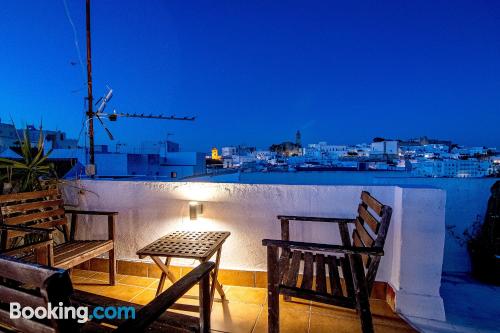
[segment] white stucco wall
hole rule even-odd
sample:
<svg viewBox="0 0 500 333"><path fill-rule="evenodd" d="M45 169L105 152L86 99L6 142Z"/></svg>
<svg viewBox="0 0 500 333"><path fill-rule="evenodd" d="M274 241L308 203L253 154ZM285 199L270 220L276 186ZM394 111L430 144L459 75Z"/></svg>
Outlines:
<svg viewBox="0 0 500 333"><path fill-rule="evenodd" d="M397 184L403 186L430 186L442 189L446 192L446 199L445 222L445 226L454 226L456 233L460 235L478 219L483 222L486 211L487 203L491 193L490 188L499 179L491 178L469 178L465 179L455 178L380 178L375 180L375 184ZM445 232L445 251L443 263L443 271L448 272L465 272L470 271L470 259L466 247L461 245L449 232Z"/></svg>
<svg viewBox="0 0 500 333"><path fill-rule="evenodd" d="M221 268L247 270L266 270L266 252L261 243L263 238L280 238L280 226L276 217L280 214L320 216L355 217L361 191L368 190L383 203L393 207L393 217L377 279L389 282L396 292L396 307L402 314L444 320L444 311L439 292L443 256L444 240L445 192L439 189L390 186L345 186L238 184L174 182L104 181L82 181L77 185L88 190L83 196L70 189L67 192L68 201L87 209L119 211L116 248L118 258L137 260L135 251L172 230L224 230L232 232L222 251ZM340 243L337 226L328 224L296 222L291 225L291 236L293 240L321 243ZM83 221L79 231L83 237L106 237L106 223ZM195 200L204 204L204 215L195 221L189 220L188 202ZM181 261L176 264L191 265L192 261ZM418 305L424 299L426 306Z"/></svg>
<svg viewBox="0 0 500 333"><path fill-rule="evenodd" d="M445 220L446 226L455 226L456 234L461 234L478 219L483 220L485 214L491 186L500 179L496 178L438 178L416 177L406 172L385 172L381 171L373 172L359 172L342 171L338 172L310 172L288 173L265 173L261 172L251 173L245 173L208 177L205 181L216 182L234 182L245 183L312 185L316 184L327 185L382 185L428 187L440 188L446 191L446 209ZM470 272L470 260L466 248L447 232L446 235L443 271L450 272Z"/></svg>

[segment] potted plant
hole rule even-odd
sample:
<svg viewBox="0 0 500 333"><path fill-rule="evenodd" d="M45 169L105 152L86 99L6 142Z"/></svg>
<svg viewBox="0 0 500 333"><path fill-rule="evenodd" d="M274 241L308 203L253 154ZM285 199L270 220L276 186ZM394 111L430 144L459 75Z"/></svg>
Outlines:
<svg viewBox="0 0 500 333"><path fill-rule="evenodd" d="M19 145L18 149L21 155L21 160L14 159L0 158L0 170L2 170L0 177L3 187L1 193L5 194L35 191L45 189L47 181L57 179L55 173L53 164L48 162L47 160L52 150L46 153L44 151L44 138L41 126L38 141L36 146L32 146L26 129L23 133L23 139L19 139ZM25 245L35 243L43 239L40 234L28 233L23 236L18 237L14 239L11 245L14 248L22 243Z"/></svg>
<svg viewBox="0 0 500 333"><path fill-rule="evenodd" d="M499 218L500 214L500 181L497 181L491 188L491 196L488 202L487 212L483 224L479 216L473 224L462 232L462 234L457 234L455 230L457 226L447 226L448 231L458 242L462 246L466 246L471 260L471 272L473 277L483 282L500 285L500 222Z"/></svg>
<svg viewBox="0 0 500 333"><path fill-rule="evenodd" d="M14 159L0 158L0 171L1 169L0 179L3 184L3 193L9 193L35 191L43 189L43 178L55 178L54 165L50 163L47 160L52 150L46 153L44 151L44 138L42 130L40 126L40 132L37 145L33 147L30 141L27 130L24 131L22 141L19 137L20 144L19 149L22 158L19 160Z"/></svg>

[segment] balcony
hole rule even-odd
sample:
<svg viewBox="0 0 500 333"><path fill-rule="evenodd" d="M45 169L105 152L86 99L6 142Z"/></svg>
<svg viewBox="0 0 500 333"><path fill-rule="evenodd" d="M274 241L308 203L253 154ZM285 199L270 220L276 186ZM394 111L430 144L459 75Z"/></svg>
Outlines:
<svg viewBox="0 0 500 333"><path fill-rule="evenodd" d="M384 203L393 207L393 216L371 301L377 332L396 332L413 330L404 318L418 318L435 321L445 321L444 305L440 293L445 233L445 191L431 187L338 185L319 186L313 185L260 185L215 183L82 180L75 185L83 191L70 187L65 188L66 202L83 209L119 211L116 238L119 280L117 287L106 286L106 267L104 259L94 259L81 266L73 275L76 288L142 304L146 303L154 297L154 290L160 272L152 262L137 259L137 250L165 234L177 230L204 231L230 231L231 235L223 247L219 277L228 295L228 302L215 302L211 326L214 330L238 332L261 332L267 330L266 285L266 249L260 244L263 238L280 238L280 226L275 216L282 214L289 215L355 217L360 191L367 190ZM330 328L348 331L359 330L359 322L354 311L303 302L282 302L282 331L320 331ZM339 244L338 230L328 225L308 225L299 223L291 227L291 240ZM91 222L92 216L81 222L78 232L84 237L96 239L106 236L106 225ZM171 262L178 277L198 263L193 260L178 259ZM192 200L203 204L203 213L194 220L190 219L189 204ZM189 303L194 295L187 295L185 300Z"/></svg>

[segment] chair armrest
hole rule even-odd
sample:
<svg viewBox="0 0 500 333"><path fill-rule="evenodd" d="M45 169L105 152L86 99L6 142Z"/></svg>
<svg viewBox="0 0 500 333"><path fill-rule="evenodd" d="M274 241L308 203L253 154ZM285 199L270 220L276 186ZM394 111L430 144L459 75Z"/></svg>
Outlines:
<svg viewBox="0 0 500 333"><path fill-rule="evenodd" d="M114 215L118 215L118 212L108 211L92 211L78 210L68 209L64 211L69 214L73 214L90 215L103 215L107 216Z"/></svg>
<svg viewBox="0 0 500 333"><path fill-rule="evenodd" d="M275 240L265 239L261 242L265 246L271 246L295 250L314 251L331 252L335 253L354 254L364 254L380 256L384 255L383 249L378 247L366 248L347 246L325 244L311 243L291 241Z"/></svg>
<svg viewBox="0 0 500 333"><path fill-rule="evenodd" d="M0 230L9 230L27 233L38 233L47 235L51 235L57 229L53 228L41 228L24 226L14 225L0 225Z"/></svg>
<svg viewBox="0 0 500 333"><path fill-rule="evenodd" d="M120 325L115 332L142 332L180 298L190 289L201 280L206 277L215 266L215 263L211 262L205 262L198 266L185 276L179 280L149 303L140 309L136 314L135 319L128 319Z"/></svg>
<svg viewBox="0 0 500 333"><path fill-rule="evenodd" d="M45 248L44 249L53 244L53 239L48 239L50 240L45 240L33 243L27 245L23 245L15 248L8 248L10 249L0 251L0 254L8 256L14 256L18 254L28 255L29 254L34 250L41 248Z"/></svg>
<svg viewBox="0 0 500 333"><path fill-rule="evenodd" d="M89 211L69 209L64 211L72 215L71 224L71 228L69 238L71 240L75 240L75 238L77 227L77 216L80 215L106 216L107 216L108 226L108 240L114 240L115 236L115 226L116 216L120 213L111 211Z"/></svg>
<svg viewBox="0 0 500 333"><path fill-rule="evenodd" d="M0 251L1 254L9 256L15 256L18 254L23 254L27 255L31 252L35 253L36 263L51 266L53 266L54 261L53 246L53 237L52 233L57 229L51 228L43 228L20 226L15 226L1 225L0 230L9 230L20 233L34 233L43 235L45 239L21 246Z"/></svg>
<svg viewBox="0 0 500 333"><path fill-rule="evenodd" d="M354 223L355 219L345 218L341 218L319 217L297 216L279 215L276 217L281 220L288 220L301 221L318 222L339 223Z"/></svg>

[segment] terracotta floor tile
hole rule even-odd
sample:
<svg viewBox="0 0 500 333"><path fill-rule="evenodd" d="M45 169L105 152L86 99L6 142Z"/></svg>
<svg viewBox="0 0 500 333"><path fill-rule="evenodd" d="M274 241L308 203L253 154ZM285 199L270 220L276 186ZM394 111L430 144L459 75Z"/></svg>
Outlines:
<svg viewBox="0 0 500 333"><path fill-rule="evenodd" d="M310 333L318 332L333 331L341 333L346 332L361 333L361 325L358 316L344 315L335 316L318 314L313 312L311 313L310 328ZM400 332L405 333L416 332L402 320L393 318L382 318L378 316L374 316L373 319L375 332L392 333Z"/></svg>
<svg viewBox="0 0 500 333"><path fill-rule="evenodd" d="M377 322L379 321L375 321L375 326L374 328L376 333L417 333L417 331L412 328L407 324L405 322L401 322L397 323L393 321L393 322L386 324L381 324Z"/></svg>
<svg viewBox="0 0 500 333"><path fill-rule="evenodd" d="M149 278L145 277L131 276L127 275L125 276L124 276L119 279L119 283L122 284L137 286L142 287L148 287L154 284L156 287L160 279Z"/></svg>
<svg viewBox="0 0 500 333"><path fill-rule="evenodd" d="M392 318L398 318L399 320L399 316L395 313L393 311L386 301L381 300L377 300L373 299L375 300L370 300L370 308L373 314L375 315Z"/></svg>
<svg viewBox="0 0 500 333"><path fill-rule="evenodd" d="M263 288L267 288L267 272L256 272L255 275L255 281L256 287Z"/></svg>
<svg viewBox="0 0 500 333"><path fill-rule="evenodd" d="M96 272L94 271L78 269L73 269L71 274L72 276L76 276L81 277L88 278L96 274Z"/></svg>
<svg viewBox="0 0 500 333"><path fill-rule="evenodd" d="M117 271L121 274L147 277L148 275L148 263L142 262L131 261L127 261L119 260L117 263Z"/></svg>
<svg viewBox="0 0 500 333"><path fill-rule="evenodd" d="M152 289L144 289L144 290L130 300L130 302L142 305L145 305L150 302L154 299L156 295L156 291Z"/></svg>
<svg viewBox="0 0 500 333"><path fill-rule="evenodd" d="M283 297L284 296L280 295L280 309L283 310L305 311L307 312L310 311L311 306L311 302L309 301L297 298L292 298L292 300L290 301L284 301ZM268 299L263 306L267 307L267 303Z"/></svg>
<svg viewBox="0 0 500 333"><path fill-rule="evenodd" d="M235 303L230 303L226 302L222 303L214 302L211 317L211 329L227 332L246 333L252 332L263 307L262 305Z"/></svg>
<svg viewBox="0 0 500 333"><path fill-rule="evenodd" d="M242 286L253 287L255 283L255 276L253 272L245 271L223 270L219 270L217 280L223 285Z"/></svg>
<svg viewBox="0 0 500 333"><path fill-rule="evenodd" d="M312 302L311 312L324 315L341 316L345 316L357 318L357 314L355 310L333 306L331 305L314 302ZM400 319L398 315L392 311L392 310L389 306L385 301L372 299L370 302L370 307L372 314L376 317L383 317L395 319Z"/></svg>
<svg viewBox="0 0 500 333"><path fill-rule="evenodd" d="M84 277L76 275L72 275L71 278L71 280L74 286L76 284L82 283L88 280L88 278L86 277Z"/></svg>
<svg viewBox="0 0 500 333"><path fill-rule="evenodd" d="M100 294L102 288L106 285L107 285L107 282L92 279L76 278L79 282L73 282L73 287L76 289L81 290L92 293L99 294Z"/></svg>
<svg viewBox="0 0 500 333"><path fill-rule="evenodd" d="M176 305L182 306L183 305L190 305L199 306L199 300L191 297L187 298L188 297L181 297L176 303ZM199 312L186 311L177 309L169 309L169 311L180 313L192 316L199 317Z"/></svg>
<svg viewBox="0 0 500 333"><path fill-rule="evenodd" d="M311 313L310 324L310 333L321 333L325 332L346 333L361 333L361 330L359 321L351 319L347 319L339 317L335 317L322 315L314 313Z"/></svg>
<svg viewBox="0 0 500 333"><path fill-rule="evenodd" d="M91 276L92 279L97 280L108 282L109 282L109 273L101 272L96 272L95 274ZM121 280L120 279L124 278L126 275L117 274L116 276L116 280L117 282Z"/></svg>
<svg viewBox="0 0 500 333"><path fill-rule="evenodd" d="M310 313L307 311L280 310L280 332L300 333L304 333L308 332L309 321ZM263 307L262 311L260 315L254 330L253 333L268 333L268 324L267 322L268 318L267 307Z"/></svg>
<svg viewBox="0 0 500 333"><path fill-rule="evenodd" d="M311 311L313 313L324 315L337 316L346 316L356 318L357 316L356 311L353 309L344 308L326 304L316 302L312 302Z"/></svg>
<svg viewBox="0 0 500 333"><path fill-rule="evenodd" d="M192 287L186 294L186 295L198 297L199 295L199 285L196 285ZM164 291L166 289L165 287Z"/></svg>
<svg viewBox="0 0 500 333"><path fill-rule="evenodd" d="M267 290L263 288L256 288L232 286L223 286L228 300L224 302L220 301L218 293L216 292L212 315L212 331L217 332L267 332ZM319 332L332 331L337 333L348 332L360 332L360 324L356 311L312 302L295 298L290 302L285 302L281 295L280 300L280 322L281 332ZM156 290L159 280L155 278L151 278L122 275L117 275L118 285L109 287L108 281L109 275L106 273L81 270L73 270L72 281L75 289L83 290L93 293L139 304L144 305L150 302L155 298ZM385 301L379 300L370 300L375 326L375 332L392 333L400 332L407 333L414 332L407 324L392 311ZM199 291L198 285L193 287L176 303L191 305L199 305L198 295ZM179 310L171 310L193 316L199 316L198 312L191 312ZM164 291L173 284L169 281L165 281Z"/></svg>
<svg viewBox="0 0 500 333"><path fill-rule="evenodd" d="M144 305L150 302L154 299L156 295L156 291L152 289L144 289L143 291L131 299L130 302L142 305ZM193 305L197 306L200 304L198 299L182 297L176 304L185 305ZM198 312L195 312L179 310L169 309L169 311L181 313L197 317L199 316Z"/></svg>
<svg viewBox="0 0 500 333"><path fill-rule="evenodd" d="M156 290L159 284L159 279L154 279L157 281L155 281L149 286L147 288ZM171 281L167 279L164 283L163 291L170 287L172 284L172 282Z"/></svg>
<svg viewBox="0 0 500 333"><path fill-rule="evenodd" d="M261 305L265 304L267 297L267 289L261 288L242 287L236 286L229 286L225 292L227 298L229 302L235 302L255 304L261 304Z"/></svg>
<svg viewBox="0 0 500 333"><path fill-rule="evenodd" d="M144 288L135 286L118 284L114 286L109 286L109 285L101 287L99 291L101 295L125 301L129 301L146 289Z"/></svg>

